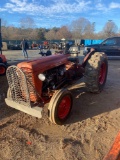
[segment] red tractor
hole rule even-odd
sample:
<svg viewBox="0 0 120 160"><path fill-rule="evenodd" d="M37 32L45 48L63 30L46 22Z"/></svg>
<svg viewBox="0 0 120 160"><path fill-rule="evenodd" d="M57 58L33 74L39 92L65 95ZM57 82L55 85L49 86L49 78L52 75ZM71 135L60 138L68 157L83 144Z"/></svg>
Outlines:
<svg viewBox="0 0 120 160"><path fill-rule="evenodd" d="M7 66L7 61L5 56L3 55L2 54L2 46L3 48L2 42L1 29L1 18L0 20L0 76L3 75L5 75Z"/></svg>
<svg viewBox="0 0 120 160"><path fill-rule="evenodd" d="M1 54L0 55L0 76L3 75L5 75L7 67L7 61L5 56Z"/></svg>
<svg viewBox="0 0 120 160"><path fill-rule="evenodd" d="M73 97L71 91L67 89L68 85L72 84L77 80L83 77L85 78L86 89L90 92L97 93L101 92L106 82L108 67L108 63L106 55L104 53L100 52L91 51L83 60L82 64L79 63L79 57L71 57L70 54L57 53L57 54L44 57L37 58L37 59L19 63L17 66L11 66L7 68L6 74L9 86L7 96L5 100L7 105L14 108L22 111L36 117L40 118L42 117L42 113L44 109L45 104L49 102L48 109L48 116L51 122L58 124L63 124L69 116L72 109L73 103Z"/></svg>

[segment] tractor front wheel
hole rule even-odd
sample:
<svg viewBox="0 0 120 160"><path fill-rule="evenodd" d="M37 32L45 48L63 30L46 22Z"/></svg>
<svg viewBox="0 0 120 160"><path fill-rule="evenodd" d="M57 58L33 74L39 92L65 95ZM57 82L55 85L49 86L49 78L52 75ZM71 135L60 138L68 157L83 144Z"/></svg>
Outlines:
<svg viewBox="0 0 120 160"><path fill-rule="evenodd" d="M69 116L70 113L72 108L73 100L72 95L70 91L66 89L63 89L56 91L51 99L50 104L49 102L48 113L49 118L52 123L58 124L60 125L64 123Z"/></svg>
<svg viewBox="0 0 120 160"><path fill-rule="evenodd" d="M107 75L108 69L108 63L107 58L105 54L106 53L99 52L95 52L88 61L85 68L85 82L87 89L89 92L98 93L102 90L106 82Z"/></svg>

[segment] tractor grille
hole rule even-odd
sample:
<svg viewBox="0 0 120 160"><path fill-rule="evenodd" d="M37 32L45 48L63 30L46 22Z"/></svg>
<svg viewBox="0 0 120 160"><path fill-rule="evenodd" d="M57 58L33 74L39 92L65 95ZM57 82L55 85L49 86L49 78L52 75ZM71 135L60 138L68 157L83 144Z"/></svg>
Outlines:
<svg viewBox="0 0 120 160"><path fill-rule="evenodd" d="M24 73L22 70L15 66L10 66L7 70L6 74L7 76L9 87L11 92L11 96L12 100L20 104L24 104L23 105L31 107L31 100L34 101L36 101L37 97L34 87L34 83L33 85L32 80L31 72L28 72L28 70L24 70Z"/></svg>
<svg viewBox="0 0 120 160"><path fill-rule="evenodd" d="M26 68L22 68L22 70L24 73L26 77L28 89L29 90L30 98L31 101L36 102L38 99L38 94L35 89L35 86L34 77L30 69Z"/></svg>

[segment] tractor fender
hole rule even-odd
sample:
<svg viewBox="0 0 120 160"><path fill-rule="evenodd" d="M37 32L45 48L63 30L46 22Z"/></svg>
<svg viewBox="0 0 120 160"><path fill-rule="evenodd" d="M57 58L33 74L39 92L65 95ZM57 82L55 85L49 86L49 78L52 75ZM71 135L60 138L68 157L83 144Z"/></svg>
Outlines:
<svg viewBox="0 0 120 160"><path fill-rule="evenodd" d="M90 52L84 57L84 59L82 65L82 66L84 69L88 61L95 52L94 50Z"/></svg>

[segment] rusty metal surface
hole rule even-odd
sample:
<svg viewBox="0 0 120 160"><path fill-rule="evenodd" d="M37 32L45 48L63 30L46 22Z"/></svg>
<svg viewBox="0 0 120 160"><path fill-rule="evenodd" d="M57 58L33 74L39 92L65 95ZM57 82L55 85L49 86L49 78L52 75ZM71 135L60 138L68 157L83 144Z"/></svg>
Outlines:
<svg viewBox="0 0 120 160"><path fill-rule="evenodd" d="M26 106L31 107L30 100L29 92L27 83L25 74L17 67L15 66L10 66L7 70L6 74L8 81L8 83L10 91L11 99L17 103L22 104Z"/></svg>
<svg viewBox="0 0 120 160"><path fill-rule="evenodd" d="M31 70L31 69L25 67L21 68L21 69L25 75L26 79L27 86L30 98L30 101L35 102L37 102L38 98L39 100L40 95L37 91L35 87L36 83L37 83L35 79L36 75L35 77L35 73L34 75L32 71Z"/></svg>
<svg viewBox="0 0 120 160"><path fill-rule="evenodd" d="M68 62L68 57L71 55L67 54L54 54L56 55L47 56L40 58L42 57L38 58L28 61L19 63L17 66L20 68L21 68L25 67L30 69L34 72L37 72L42 73L47 70L54 68L61 65L69 63Z"/></svg>

